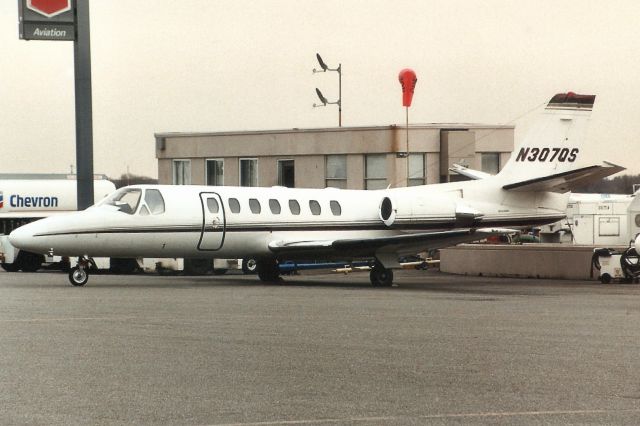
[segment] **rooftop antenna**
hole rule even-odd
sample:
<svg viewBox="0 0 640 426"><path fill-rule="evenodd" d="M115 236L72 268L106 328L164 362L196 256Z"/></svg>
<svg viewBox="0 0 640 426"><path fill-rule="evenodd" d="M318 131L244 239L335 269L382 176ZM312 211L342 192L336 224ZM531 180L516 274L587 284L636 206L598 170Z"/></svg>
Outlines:
<svg viewBox="0 0 640 426"><path fill-rule="evenodd" d="M321 104L314 103L312 107L321 107L333 104L338 105L339 115L339 127L343 126L342 125L342 119L341 96L341 62L336 69L329 68L320 55L316 52L316 57L321 69L319 70L315 68L312 70L314 74L317 73L330 71L337 72L339 77L339 91L338 100L334 102L329 102L323 95L321 91L317 88L315 89L317 95L321 102Z"/></svg>

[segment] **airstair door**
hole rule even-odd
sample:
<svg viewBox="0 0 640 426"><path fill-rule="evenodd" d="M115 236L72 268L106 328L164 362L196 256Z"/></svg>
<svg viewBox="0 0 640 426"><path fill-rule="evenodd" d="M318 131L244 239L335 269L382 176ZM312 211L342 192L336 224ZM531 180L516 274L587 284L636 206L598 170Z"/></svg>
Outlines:
<svg viewBox="0 0 640 426"><path fill-rule="evenodd" d="M200 193L202 211L202 221L201 234L197 248L202 251L217 251L223 247L225 235L225 227L226 223L225 219L224 208L221 197L217 193L209 192Z"/></svg>

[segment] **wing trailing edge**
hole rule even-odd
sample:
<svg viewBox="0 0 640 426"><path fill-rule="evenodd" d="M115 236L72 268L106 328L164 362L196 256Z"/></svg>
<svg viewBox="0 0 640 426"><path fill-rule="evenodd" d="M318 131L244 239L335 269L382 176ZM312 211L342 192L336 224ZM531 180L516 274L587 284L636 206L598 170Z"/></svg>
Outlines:
<svg viewBox="0 0 640 426"><path fill-rule="evenodd" d="M500 228L484 228L480 229L465 229L378 237L313 241L279 241L270 243L269 248L275 255L285 258L302 259L306 256L336 258L372 257L381 251L390 251L401 254L414 253L424 250L437 249L468 242L478 241L493 235L498 235L515 232L515 230Z"/></svg>

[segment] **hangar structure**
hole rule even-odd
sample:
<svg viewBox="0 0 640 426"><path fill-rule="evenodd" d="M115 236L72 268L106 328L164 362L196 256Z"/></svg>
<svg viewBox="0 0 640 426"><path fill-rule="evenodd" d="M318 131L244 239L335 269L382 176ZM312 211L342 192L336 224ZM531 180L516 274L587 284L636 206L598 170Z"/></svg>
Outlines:
<svg viewBox="0 0 640 426"><path fill-rule="evenodd" d="M447 169L455 163L490 173L497 173L507 161L513 149L514 141L514 125L436 124L423 124L409 126L407 150L407 129L403 126L381 126L218 132L172 132L155 134L159 184L187 184L239 186L276 186L315 188L333 187L349 189L376 189L447 182L462 178Z"/></svg>

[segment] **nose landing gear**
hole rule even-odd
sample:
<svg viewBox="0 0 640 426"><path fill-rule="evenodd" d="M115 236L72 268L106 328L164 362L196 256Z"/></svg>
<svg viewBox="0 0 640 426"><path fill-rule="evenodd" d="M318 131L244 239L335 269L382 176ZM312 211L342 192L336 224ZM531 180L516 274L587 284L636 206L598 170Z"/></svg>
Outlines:
<svg viewBox="0 0 640 426"><path fill-rule="evenodd" d="M70 283L74 286L84 286L87 282L89 278L89 270L91 261L83 256L78 259L78 264L70 270L68 276Z"/></svg>

